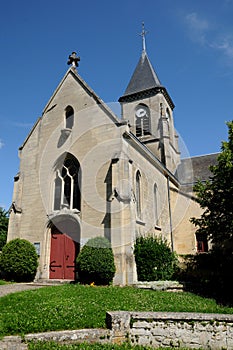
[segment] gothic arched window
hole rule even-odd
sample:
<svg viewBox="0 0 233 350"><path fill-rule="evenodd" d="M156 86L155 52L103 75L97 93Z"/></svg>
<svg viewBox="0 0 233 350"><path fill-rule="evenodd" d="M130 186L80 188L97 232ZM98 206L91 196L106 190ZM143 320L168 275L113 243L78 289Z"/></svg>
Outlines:
<svg viewBox="0 0 233 350"><path fill-rule="evenodd" d="M54 182L54 210L59 210L63 208L74 209L81 210L81 194L80 190L81 176L81 171L80 166L77 160L73 156L69 155L65 159L63 163L56 171L56 176Z"/></svg>
<svg viewBox="0 0 233 350"><path fill-rule="evenodd" d="M136 176L136 210L137 218L141 219L142 214L141 216L142 201L141 194L142 196L141 187L141 175L139 171L137 171Z"/></svg>
<svg viewBox="0 0 233 350"><path fill-rule="evenodd" d="M65 110L65 128L72 129L72 128L74 124L74 111L72 107L71 106L67 106Z"/></svg>
<svg viewBox="0 0 233 350"><path fill-rule="evenodd" d="M149 109L146 105L142 104L139 104L136 108L135 112L136 118L136 136L140 137L141 136L151 135L150 126L150 114Z"/></svg>

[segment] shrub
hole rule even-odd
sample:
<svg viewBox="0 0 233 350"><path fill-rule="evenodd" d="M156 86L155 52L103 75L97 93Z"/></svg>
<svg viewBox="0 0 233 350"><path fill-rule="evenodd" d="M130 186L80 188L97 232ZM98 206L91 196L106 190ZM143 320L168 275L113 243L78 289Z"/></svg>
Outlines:
<svg viewBox="0 0 233 350"><path fill-rule="evenodd" d="M115 272L114 258L112 249L110 243L106 238L102 237L96 237L89 240L80 252L77 258L77 269L79 277L81 283L89 284L93 282L98 285L106 285L112 282Z"/></svg>
<svg viewBox="0 0 233 350"><path fill-rule="evenodd" d="M0 207L0 251L1 251L3 247L6 243L7 239L8 223L9 219L8 214L4 209Z"/></svg>
<svg viewBox="0 0 233 350"><path fill-rule="evenodd" d="M178 263L175 253L172 252L166 241L161 238L149 236L145 237L140 236L136 240L134 251L135 258L137 270L138 280L141 281L145 281L168 280L172 278L177 269Z"/></svg>
<svg viewBox="0 0 233 350"><path fill-rule="evenodd" d="M12 240L5 245L2 250L2 254L0 256L0 269L3 273L5 279L14 281L19 282L26 282L31 281L34 279L38 265L38 259L36 251L34 246L29 241L22 239L17 238L17 239Z"/></svg>

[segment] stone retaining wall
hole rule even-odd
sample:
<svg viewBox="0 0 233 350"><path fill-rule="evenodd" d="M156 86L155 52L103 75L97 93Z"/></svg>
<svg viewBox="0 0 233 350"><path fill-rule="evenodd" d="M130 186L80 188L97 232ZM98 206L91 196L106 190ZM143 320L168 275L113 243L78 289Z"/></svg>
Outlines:
<svg viewBox="0 0 233 350"><path fill-rule="evenodd" d="M176 348L181 347L199 349L209 349L218 350L222 349L233 350L233 315L217 314L155 312L137 312L115 311L106 313L106 319L107 329L88 329L31 334L25 335L23 340L18 336L5 337L0 344L0 349L27 349L26 343L31 340L37 341L40 340L46 341L53 340L60 343L94 342L103 343L115 343L120 344L124 342L129 342L133 345L139 344L139 345L156 347L166 347L170 346Z"/></svg>
<svg viewBox="0 0 233 350"><path fill-rule="evenodd" d="M107 324L111 331L111 340L115 343L123 342L128 340L132 344L147 345L155 347L164 346L210 349L233 349L233 315L189 313L174 313L152 312L107 312Z"/></svg>

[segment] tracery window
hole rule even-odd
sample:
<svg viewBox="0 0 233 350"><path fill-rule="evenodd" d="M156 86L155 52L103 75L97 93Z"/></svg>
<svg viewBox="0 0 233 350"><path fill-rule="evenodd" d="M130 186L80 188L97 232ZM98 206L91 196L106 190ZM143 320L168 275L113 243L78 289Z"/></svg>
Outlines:
<svg viewBox="0 0 233 350"><path fill-rule="evenodd" d="M141 219L142 214L141 210L142 206L142 202L141 194L142 196L141 187L141 175L139 171L137 171L136 176L136 210L137 218Z"/></svg>
<svg viewBox="0 0 233 350"><path fill-rule="evenodd" d="M56 176L54 182L54 210L59 210L63 208L74 209L80 210L81 204L80 182L81 178L81 171L80 166L77 160L73 157L70 154L64 161L62 165L56 171Z"/></svg>
<svg viewBox="0 0 233 350"><path fill-rule="evenodd" d="M67 106L65 110L65 128L72 129L74 124L74 111L72 107L71 106Z"/></svg>
<svg viewBox="0 0 233 350"><path fill-rule="evenodd" d="M139 104L136 109L135 113L136 117L136 136L140 137L141 136L151 135L150 128L150 114L149 109L146 105L142 104Z"/></svg>

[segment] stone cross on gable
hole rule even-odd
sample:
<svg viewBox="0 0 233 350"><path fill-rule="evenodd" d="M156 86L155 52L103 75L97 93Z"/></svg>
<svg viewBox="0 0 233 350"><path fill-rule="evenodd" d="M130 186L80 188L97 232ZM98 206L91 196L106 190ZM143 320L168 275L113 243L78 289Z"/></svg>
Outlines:
<svg viewBox="0 0 233 350"><path fill-rule="evenodd" d="M80 57L77 57L77 56L76 52L72 52L72 53L73 54L69 55L69 59L67 63L69 65L73 64L72 65L73 67L77 67L79 66L78 62L80 61Z"/></svg>

